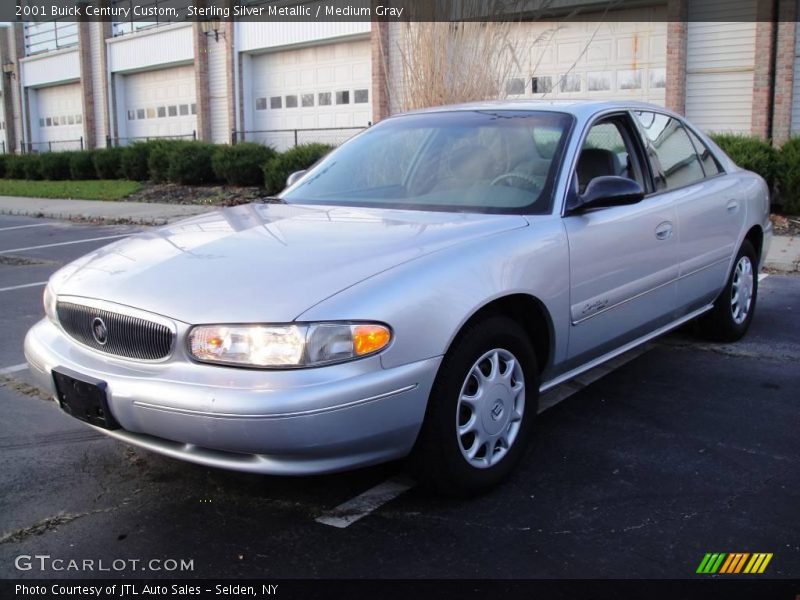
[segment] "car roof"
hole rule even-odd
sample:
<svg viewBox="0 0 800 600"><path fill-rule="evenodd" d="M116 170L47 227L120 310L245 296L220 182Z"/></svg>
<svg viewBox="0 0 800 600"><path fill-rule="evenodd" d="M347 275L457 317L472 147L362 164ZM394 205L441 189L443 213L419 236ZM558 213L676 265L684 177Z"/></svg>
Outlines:
<svg viewBox="0 0 800 600"><path fill-rule="evenodd" d="M617 109L634 109L655 110L669 114L673 114L662 106L639 101L587 100L569 99L571 100L522 99L520 100L501 100L474 102L433 107L409 111L402 114L406 115L460 111L493 110L522 110L559 112L572 114L580 118L587 118L599 112Z"/></svg>

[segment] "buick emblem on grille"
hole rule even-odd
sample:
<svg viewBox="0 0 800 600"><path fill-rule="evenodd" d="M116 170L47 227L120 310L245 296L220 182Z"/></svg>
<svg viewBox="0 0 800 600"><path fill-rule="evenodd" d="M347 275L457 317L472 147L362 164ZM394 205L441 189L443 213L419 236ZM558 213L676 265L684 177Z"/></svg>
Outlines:
<svg viewBox="0 0 800 600"><path fill-rule="evenodd" d="M106 325L100 317L96 317L92 322L92 332L94 339L98 344L103 345L107 344L108 338L108 330Z"/></svg>

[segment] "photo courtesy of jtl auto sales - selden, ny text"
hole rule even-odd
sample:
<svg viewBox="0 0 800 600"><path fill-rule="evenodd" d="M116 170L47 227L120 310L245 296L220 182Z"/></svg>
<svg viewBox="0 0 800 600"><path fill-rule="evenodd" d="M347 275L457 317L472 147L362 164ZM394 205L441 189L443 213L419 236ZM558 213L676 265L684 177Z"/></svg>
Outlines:
<svg viewBox="0 0 800 600"><path fill-rule="evenodd" d="M0 22L0 600L272 599L309 600L800 600L800 0L1 0Z"/></svg>

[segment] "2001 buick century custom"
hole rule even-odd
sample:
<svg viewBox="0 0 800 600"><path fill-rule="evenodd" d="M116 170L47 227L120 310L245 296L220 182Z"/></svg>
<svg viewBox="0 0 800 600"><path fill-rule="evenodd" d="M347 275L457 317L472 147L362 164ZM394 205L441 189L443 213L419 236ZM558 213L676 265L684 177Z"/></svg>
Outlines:
<svg viewBox="0 0 800 600"><path fill-rule="evenodd" d="M483 103L440 108L389 118L341 146L306 173L295 174L280 198L205 215L118 241L63 268L51 278L43 298L47 317L30 330L24 348L32 370L68 413L125 442L201 464L251 472L298 475L347 469L410 455L418 476L450 492L473 493L495 484L514 467L529 440L539 392L698 316L707 335L730 342L744 335L754 315L758 283L756 275L771 236L766 185L758 175L739 169L710 139L676 115L646 104L599 102L547 103Z"/></svg>

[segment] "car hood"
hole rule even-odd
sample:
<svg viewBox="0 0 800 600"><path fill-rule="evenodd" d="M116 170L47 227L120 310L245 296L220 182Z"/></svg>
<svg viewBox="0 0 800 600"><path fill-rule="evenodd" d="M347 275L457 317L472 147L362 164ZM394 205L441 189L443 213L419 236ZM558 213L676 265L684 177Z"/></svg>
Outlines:
<svg viewBox="0 0 800 600"><path fill-rule="evenodd" d="M528 222L521 216L271 204L252 204L220 210L135 235L92 252L58 272L52 283L56 294L94 298L131 306L189 323L240 322L289 322L319 302L356 283L402 263L461 242L526 226Z"/></svg>

